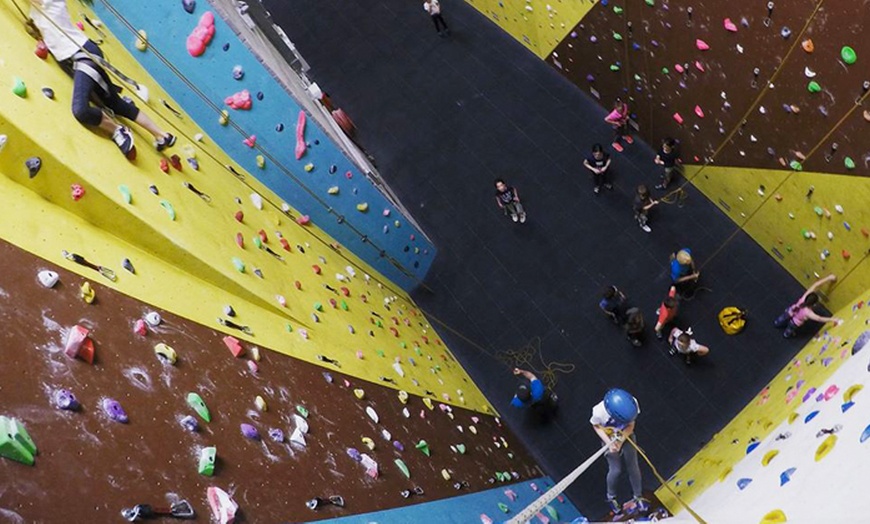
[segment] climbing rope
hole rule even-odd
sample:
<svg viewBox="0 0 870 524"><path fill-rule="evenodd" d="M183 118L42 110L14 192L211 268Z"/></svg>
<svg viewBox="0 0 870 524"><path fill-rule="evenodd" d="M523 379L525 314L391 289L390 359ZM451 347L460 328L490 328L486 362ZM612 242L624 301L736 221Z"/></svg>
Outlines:
<svg viewBox="0 0 870 524"><path fill-rule="evenodd" d="M570 374L577 368L574 364L553 361L548 363L544 360L541 348L541 337L534 337L529 343L516 350L507 350L496 353L495 357L503 363L510 369L518 368L530 370L552 391L558 381L557 373ZM533 362L535 356L537 356L541 363L541 367L536 366Z"/></svg>

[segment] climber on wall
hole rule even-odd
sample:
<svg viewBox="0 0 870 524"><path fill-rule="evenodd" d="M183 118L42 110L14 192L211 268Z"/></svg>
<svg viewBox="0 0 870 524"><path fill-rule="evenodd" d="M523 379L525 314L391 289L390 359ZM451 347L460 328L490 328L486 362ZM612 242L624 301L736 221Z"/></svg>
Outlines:
<svg viewBox="0 0 870 524"><path fill-rule="evenodd" d="M797 331L807 320L811 320L822 323L833 322L839 323L843 321L836 317L824 317L817 314L812 308L819 303L819 296L815 291L823 285L836 280L837 276L832 274L813 283L801 297L799 300L787 308L774 322L774 326L779 329L784 329L783 337L788 338L794 337Z"/></svg>
<svg viewBox="0 0 870 524"><path fill-rule="evenodd" d="M112 139L126 157L131 160L135 159L136 151L133 136L129 129L117 123L111 115L122 116L139 124L154 136L156 149L161 151L174 145L176 138L158 127L151 119L131 102L119 96L119 87L113 84L105 70L93 60L93 56L104 58L100 48L72 23L65 0L31 0L30 15L47 48L64 70L73 76L72 113L79 122L88 126L97 126L111 134ZM93 96L104 108L94 107L90 102Z"/></svg>

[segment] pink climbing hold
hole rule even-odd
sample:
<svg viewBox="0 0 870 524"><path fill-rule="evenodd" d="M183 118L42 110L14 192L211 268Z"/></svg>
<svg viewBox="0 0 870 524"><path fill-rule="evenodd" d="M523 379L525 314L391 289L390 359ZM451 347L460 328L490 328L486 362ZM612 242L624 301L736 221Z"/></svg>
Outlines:
<svg viewBox="0 0 870 524"><path fill-rule="evenodd" d="M307 215L302 215L296 218L296 220L297 224L302 225L307 225L309 224L311 220L309 216Z"/></svg>
<svg viewBox="0 0 870 524"><path fill-rule="evenodd" d="M250 135L250 136L243 140L243 143L250 148L254 148L256 144L256 135Z"/></svg>
<svg viewBox="0 0 870 524"><path fill-rule="evenodd" d="M345 174L345 177L348 179L352 179L353 177L353 175L351 171L347 171Z"/></svg>
<svg viewBox="0 0 870 524"><path fill-rule="evenodd" d="M724 27L727 31L732 32L737 32L738 30L737 25L732 22L730 18L725 18L723 22Z"/></svg>
<svg viewBox="0 0 870 524"><path fill-rule="evenodd" d="M705 68L703 64L699 61L695 61L694 64L695 68L702 72L705 72Z"/></svg>
<svg viewBox="0 0 870 524"><path fill-rule="evenodd" d="M834 397L839 391L839 390L838 386L834 385L830 385L824 393L824 397L825 401L827 401Z"/></svg>
<svg viewBox="0 0 870 524"><path fill-rule="evenodd" d="M64 352L66 356L73 359L78 357L90 364L93 364L94 349L92 341L88 338L89 330L79 325L75 325L70 330L65 343Z"/></svg>
<svg viewBox="0 0 870 524"><path fill-rule="evenodd" d="M187 38L186 45L189 54L194 57L199 57L204 53L207 46L211 41L215 33L214 16L211 12L206 12L201 17L198 24Z"/></svg>
<svg viewBox="0 0 870 524"><path fill-rule="evenodd" d="M243 90L228 97L224 100L225 104L236 110L250 110L252 106L252 101L250 93L246 90Z"/></svg>
<svg viewBox="0 0 870 524"><path fill-rule="evenodd" d="M684 74L685 70L683 66L679 64L675 64L674 68L677 72L682 74L683 72Z"/></svg>
<svg viewBox="0 0 870 524"><path fill-rule="evenodd" d="M134 325L133 329L134 333L141 336L145 336L147 333L146 322L142 319L137 319Z"/></svg>
<svg viewBox="0 0 870 524"><path fill-rule="evenodd" d="M702 109L699 105L696 105L694 109L695 114L700 118L704 118L704 113Z"/></svg>
<svg viewBox="0 0 870 524"><path fill-rule="evenodd" d="M681 125L683 124L683 120L682 116L678 113L674 113L673 115L673 119L679 124Z"/></svg>
<svg viewBox="0 0 870 524"><path fill-rule="evenodd" d="M77 21L79 22L76 22L76 26L79 30L84 31L85 29L84 25L81 21Z"/></svg>
<svg viewBox="0 0 870 524"><path fill-rule="evenodd" d="M85 196L85 189L79 184L71 184L71 196L74 201L78 201Z"/></svg>
<svg viewBox="0 0 870 524"><path fill-rule="evenodd" d="M704 41L700 39L696 39L696 43L695 43L698 50L705 51L710 49L709 45Z"/></svg>
<svg viewBox="0 0 870 524"><path fill-rule="evenodd" d="M306 150L306 146L304 138L304 133L306 122L306 116L305 112L300 110L297 121L296 130L296 137L295 158L298 160L302 158Z"/></svg>

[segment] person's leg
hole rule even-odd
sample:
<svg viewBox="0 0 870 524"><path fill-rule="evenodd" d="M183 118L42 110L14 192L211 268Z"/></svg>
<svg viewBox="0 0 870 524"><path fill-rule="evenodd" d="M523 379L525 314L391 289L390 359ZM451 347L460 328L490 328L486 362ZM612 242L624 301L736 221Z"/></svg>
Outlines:
<svg viewBox="0 0 870 524"><path fill-rule="evenodd" d="M784 329L790 321L791 317L787 308L774 322L774 327L778 329Z"/></svg>
<svg viewBox="0 0 870 524"><path fill-rule="evenodd" d="M525 222L526 218L526 213L521 203L516 201L515 205L515 209L520 221L521 222Z"/></svg>
<svg viewBox="0 0 870 524"><path fill-rule="evenodd" d="M617 496L617 484L622 472L622 453L615 453L607 452L605 455L608 465L608 471L606 479L606 494L608 500L616 500Z"/></svg>
<svg viewBox="0 0 870 524"><path fill-rule="evenodd" d="M674 168L672 167L665 167L664 170L662 180L662 185L663 189L668 187L672 181Z"/></svg>
<svg viewBox="0 0 870 524"><path fill-rule="evenodd" d="M515 223L518 219L518 213L516 207L518 203L511 203L503 205L506 212L511 218Z"/></svg>
<svg viewBox="0 0 870 524"><path fill-rule="evenodd" d="M445 32L449 33L449 29L447 24L442 15L440 13L436 15L438 20L443 28Z"/></svg>
<svg viewBox="0 0 870 524"><path fill-rule="evenodd" d="M604 181L604 177L603 173L593 173L594 188L594 192L597 193L599 192L600 188Z"/></svg>
<svg viewBox="0 0 870 524"><path fill-rule="evenodd" d="M601 182L604 188L609 190L613 190L613 186L609 181L609 171L605 171L601 173Z"/></svg>
<svg viewBox="0 0 870 524"><path fill-rule="evenodd" d="M799 327L795 325L790 318L785 328L783 333L783 337L787 338L791 338L795 336Z"/></svg>
<svg viewBox="0 0 870 524"><path fill-rule="evenodd" d="M638 461L638 455L636 449L629 442L625 442L622 447L622 453L634 497L639 499L642 495L642 479ZM635 443L637 442L635 435L633 435L629 438Z"/></svg>

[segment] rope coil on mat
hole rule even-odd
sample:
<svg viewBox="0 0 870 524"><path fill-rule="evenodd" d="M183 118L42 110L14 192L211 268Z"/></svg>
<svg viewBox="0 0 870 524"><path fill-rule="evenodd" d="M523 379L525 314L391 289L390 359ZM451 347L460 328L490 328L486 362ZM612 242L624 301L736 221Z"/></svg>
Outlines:
<svg viewBox="0 0 870 524"><path fill-rule="evenodd" d="M555 361L548 363L544 360L541 348L541 337L534 337L531 341L519 349L500 351L493 356L502 362L511 369L518 368L528 369L534 372L545 385L552 391L558 381L557 373L561 373L568 374L573 373L576 368L575 364L558 362ZM540 361L544 369L539 369L532 362L536 355Z"/></svg>

